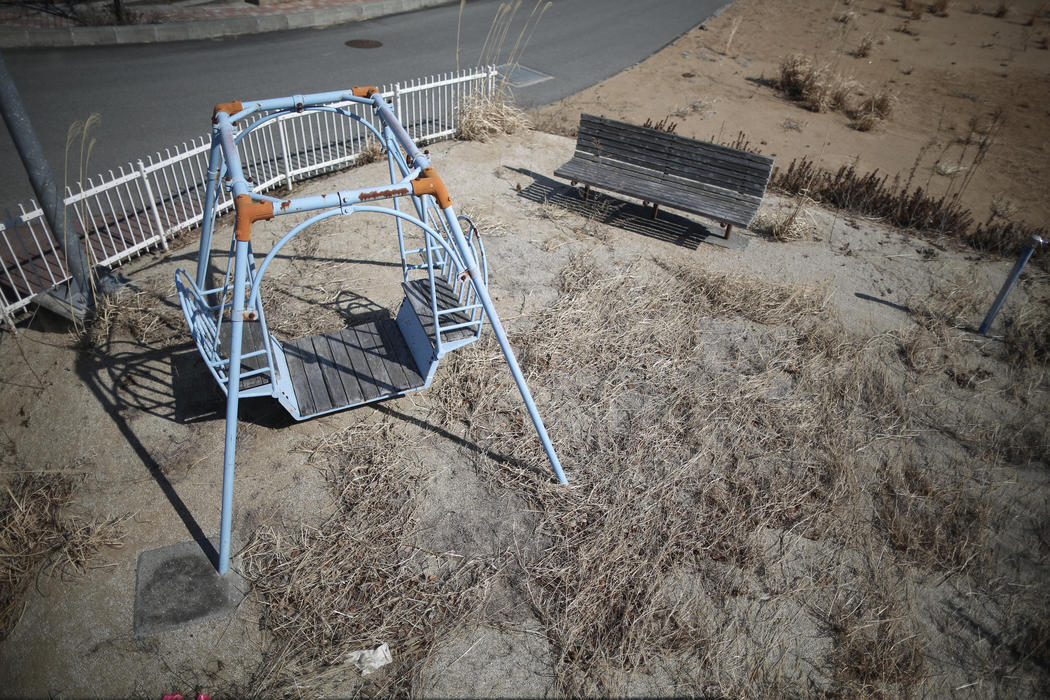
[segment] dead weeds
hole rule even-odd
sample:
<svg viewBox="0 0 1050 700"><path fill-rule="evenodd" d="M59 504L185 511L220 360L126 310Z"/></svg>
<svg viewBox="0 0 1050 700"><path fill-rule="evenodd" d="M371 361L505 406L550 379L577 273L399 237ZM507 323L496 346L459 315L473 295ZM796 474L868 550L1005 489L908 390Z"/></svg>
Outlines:
<svg viewBox="0 0 1050 700"><path fill-rule="evenodd" d="M65 513L73 498L75 477L57 472L32 472L20 474L0 492L0 640L5 639L21 617L23 595L31 582L39 576L49 576L57 571L61 573L83 573L89 561L103 546L120 547L123 539L123 518L85 521Z"/></svg>

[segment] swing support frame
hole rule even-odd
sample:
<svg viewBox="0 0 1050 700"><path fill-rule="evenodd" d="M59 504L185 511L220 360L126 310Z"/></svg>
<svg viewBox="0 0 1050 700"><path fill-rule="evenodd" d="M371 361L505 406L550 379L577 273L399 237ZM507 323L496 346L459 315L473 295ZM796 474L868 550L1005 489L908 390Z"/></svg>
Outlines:
<svg viewBox="0 0 1050 700"><path fill-rule="evenodd" d="M364 212L387 214L395 218L406 283L409 269L424 269L429 276L432 335L424 346L418 332L404 335L425 383L367 399L373 402L428 386L438 360L446 352L476 339L486 316L559 483L568 482L490 296L487 283L488 269L474 223L456 215L448 189L426 153L419 148L376 87L358 87L348 90L221 104L214 109L199 258L193 279L181 269L176 272L176 284L184 312L201 354L226 396L225 433L218 574L224 575L229 568L239 406L240 398L267 395L280 399L297 419L312 417L296 407L285 377L289 371L279 342L267 334L260 296L262 277L279 250L306 228L329 217ZM306 197L277 198L254 192L245 172L237 145L249 132L282 115L307 110L333 112L358 121L383 145L389 164L391 183ZM442 337L459 326L439 326L439 315L450 313L439 308L436 293L435 263L454 262L448 281L462 286L459 298L472 300L457 310L472 313L469 323L459 323L477 333L457 344ZM235 223L224 285L210 289L208 281L221 187L234 199ZM258 265L251 247L252 226L257 222L305 212L313 214L282 236ZM425 264L409 267L405 261L403 223L419 227L425 239ZM369 106L378 126L335 104L348 102ZM261 347L245 347L245 324L261 326ZM414 211L402 211L397 203L402 197L410 200ZM236 125L255 115L261 115L242 130ZM397 319L399 325L408 307L407 298ZM470 234L465 234L460 220L470 222ZM366 401L323 411L343 410ZM392 206L378 206L383 200L392 200Z"/></svg>

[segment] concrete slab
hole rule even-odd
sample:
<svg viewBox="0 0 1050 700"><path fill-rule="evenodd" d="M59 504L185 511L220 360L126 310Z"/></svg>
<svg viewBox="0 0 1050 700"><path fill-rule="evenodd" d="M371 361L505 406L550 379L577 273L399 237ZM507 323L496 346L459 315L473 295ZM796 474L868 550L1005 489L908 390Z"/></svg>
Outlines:
<svg viewBox="0 0 1050 700"><path fill-rule="evenodd" d="M137 637L146 637L224 615L235 610L245 596L246 585L239 573L239 559L234 557L227 575L220 577L208 555L195 540L143 552L139 557L134 612L134 632ZM218 551L218 539L213 537L210 541L213 550ZM239 551L238 542L233 542L233 551Z"/></svg>

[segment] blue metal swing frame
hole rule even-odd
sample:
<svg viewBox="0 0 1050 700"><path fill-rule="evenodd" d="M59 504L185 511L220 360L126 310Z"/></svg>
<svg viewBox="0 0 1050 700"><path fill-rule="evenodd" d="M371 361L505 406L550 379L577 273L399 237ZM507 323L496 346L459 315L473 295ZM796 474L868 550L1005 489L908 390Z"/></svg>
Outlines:
<svg viewBox="0 0 1050 700"><path fill-rule="evenodd" d="M449 193L426 153L420 150L376 87L356 87L350 90L223 104L215 106L199 256L195 276L176 270L176 288L189 328L208 369L226 394L227 404L218 572L225 575L229 564L239 399L266 395L277 399L298 421L423 389L430 385L439 361L446 353L479 339L486 318L494 333L558 480L564 485L567 480L488 292L488 267L480 234L472 221L455 213ZM345 330L343 335L325 334L301 341L317 353L303 352L295 340L282 345L267 329L260 291L265 272L279 251L304 230L329 217L369 212L394 217L402 265L402 285L406 294L393 325ZM245 174L237 145L251 132L284 114L307 111L335 113L359 122L382 145L388 161L391 183L300 198L276 198L254 192ZM212 287L207 284L221 186L234 198L236 219L222 285ZM251 245L251 226L258 221L315 211L280 238L258 264ZM381 129L351 111L333 105L348 102L369 106ZM420 247L406 247L406 226L423 237ZM257 114L257 119L238 131L237 123ZM367 366L383 377L383 382L360 368ZM403 212L399 202L408 198L412 210Z"/></svg>

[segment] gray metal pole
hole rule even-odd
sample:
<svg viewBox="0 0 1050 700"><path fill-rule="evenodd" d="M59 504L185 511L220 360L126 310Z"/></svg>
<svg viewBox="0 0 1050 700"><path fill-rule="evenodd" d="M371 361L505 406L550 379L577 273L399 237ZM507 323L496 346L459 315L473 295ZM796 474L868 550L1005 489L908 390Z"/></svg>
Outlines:
<svg viewBox="0 0 1050 700"><path fill-rule="evenodd" d="M91 269L87 254L77 237L67 225L64 205L52 172L13 79L8 71L2 52L0 52L0 111L23 162L27 174L54 237L64 253L67 268L73 279L69 292L69 298L77 312L81 314L95 305L94 289L91 283Z"/></svg>
<svg viewBox="0 0 1050 700"><path fill-rule="evenodd" d="M1027 263L1037 247L1046 244L1046 240L1039 236L1033 234L1027 247L1023 250L1008 276L997 297L990 308L979 330L980 335L986 335Z"/></svg>

